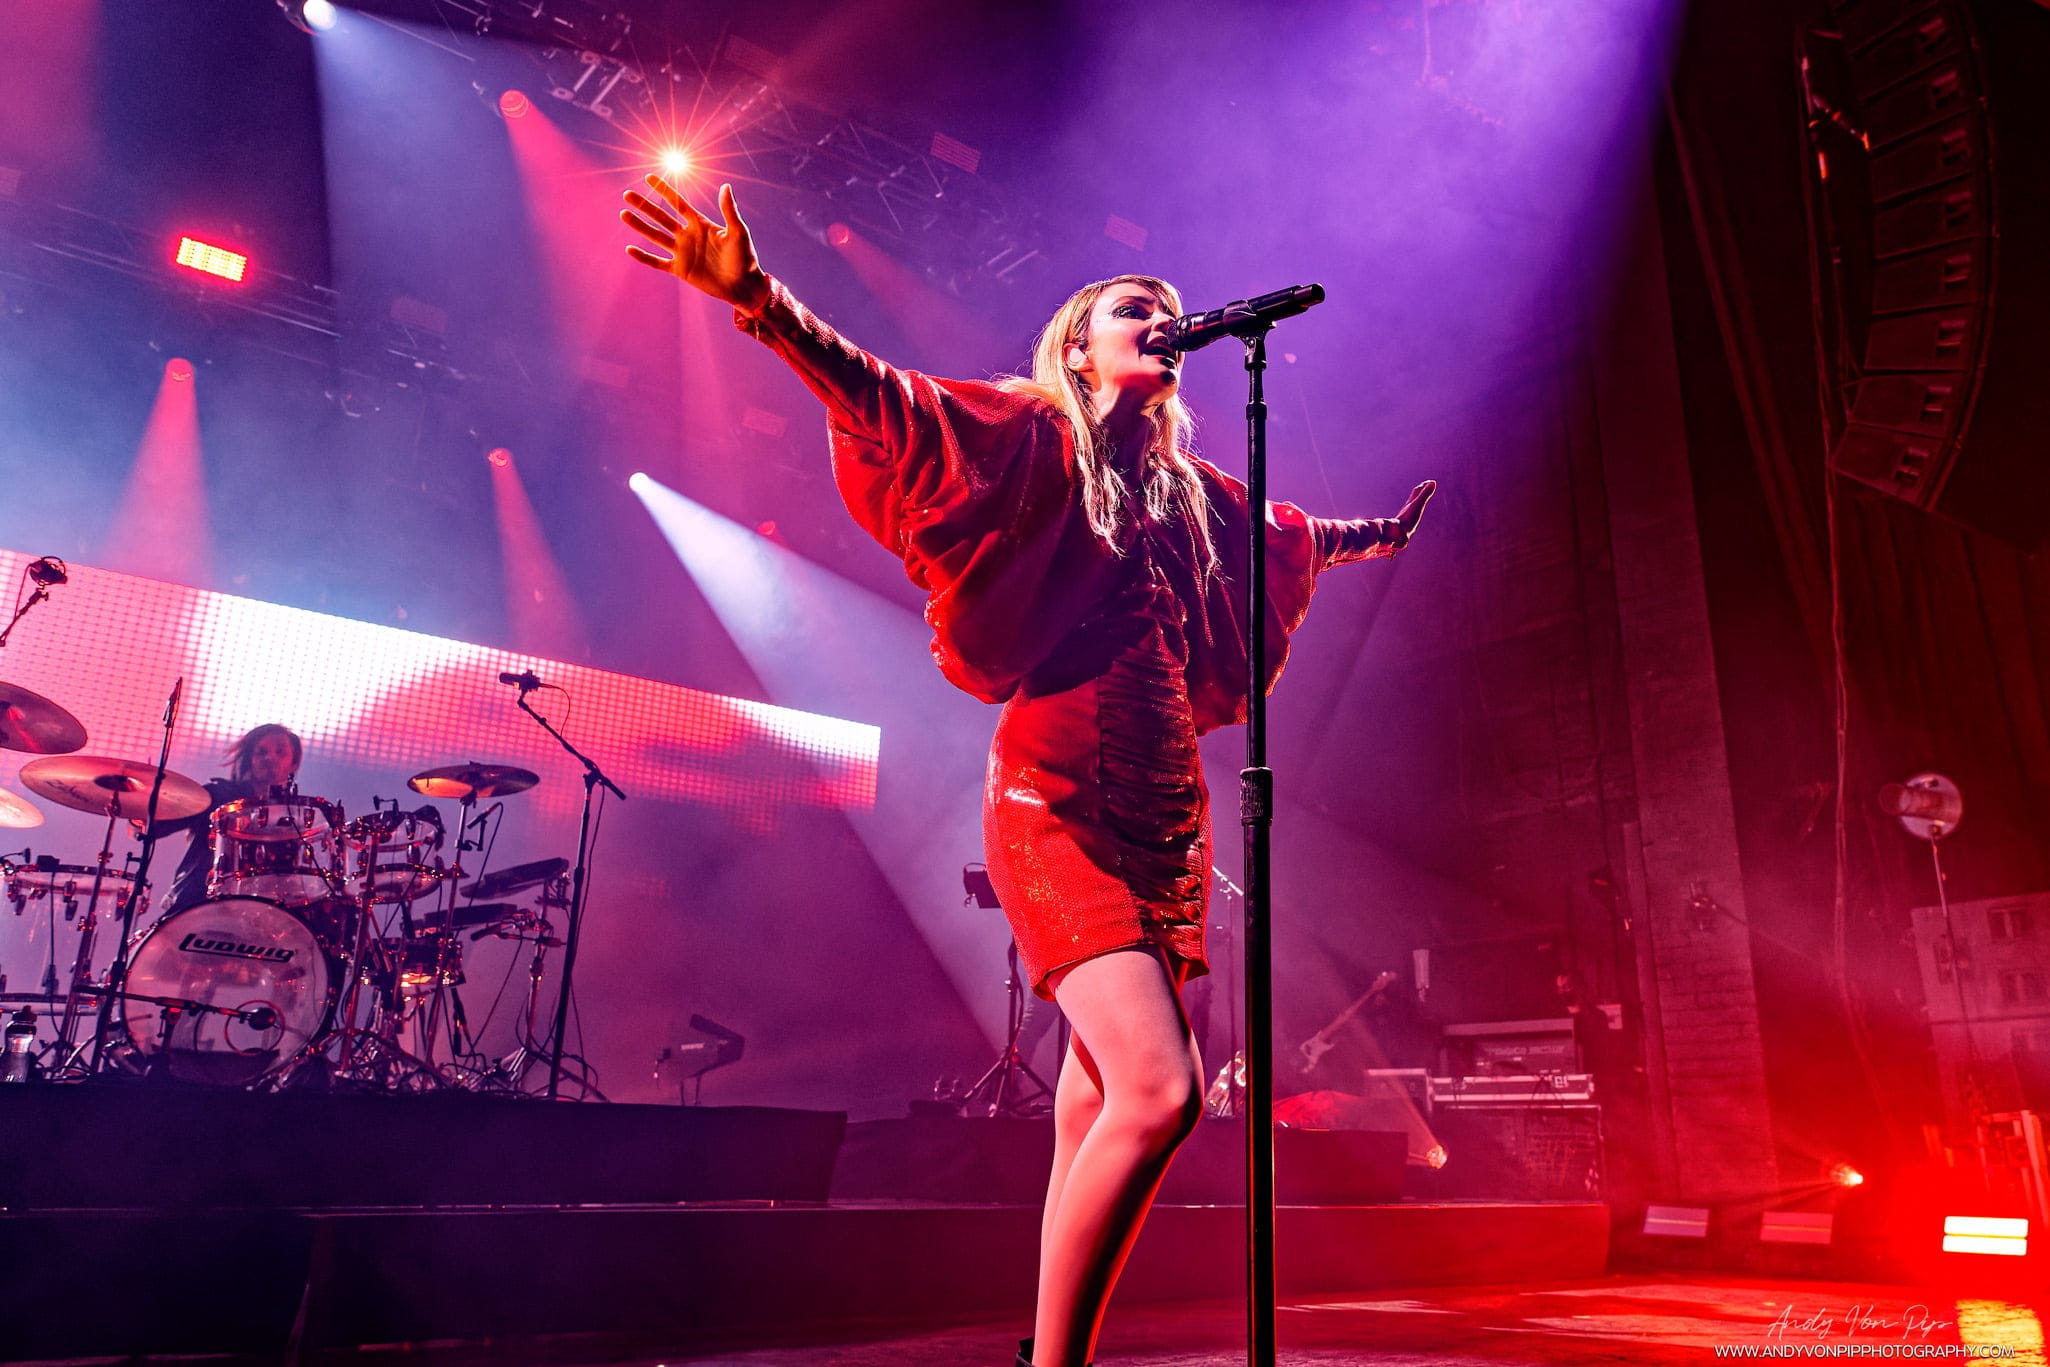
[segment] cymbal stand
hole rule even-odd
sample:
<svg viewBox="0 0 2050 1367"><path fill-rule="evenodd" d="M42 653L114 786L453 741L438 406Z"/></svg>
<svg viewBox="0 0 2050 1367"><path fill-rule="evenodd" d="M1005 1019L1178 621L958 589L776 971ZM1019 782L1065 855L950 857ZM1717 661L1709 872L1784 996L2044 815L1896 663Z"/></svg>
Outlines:
<svg viewBox="0 0 2050 1367"><path fill-rule="evenodd" d="M1012 1117L1033 1114L1026 1108L1041 1100L1052 1103L1054 1089L1032 1069L1019 1052L1018 1043L1024 1020L1024 988L1016 940L1011 940L1008 949L1008 976L1006 982L1008 1009L1008 1033L1006 1043L996 1062L963 1094L961 1102L964 1114L983 1104L977 1099L988 1091L987 1115ZM1032 1086L1026 1091L1018 1080L1020 1076Z"/></svg>
<svg viewBox="0 0 2050 1367"><path fill-rule="evenodd" d="M94 876L79 925L79 939L57 1039L56 1054L62 1069L74 1063L74 1043L83 999L90 987L92 960L96 940L99 897L110 861L114 827L119 818L119 793L110 793L108 826L96 858ZM53 880L50 899L54 910L55 889ZM96 1011L103 1003L95 1002Z"/></svg>
<svg viewBox="0 0 2050 1367"><path fill-rule="evenodd" d="M577 855L572 875L572 887L564 959L550 1049L550 1077L547 1096L550 1101L559 1098L574 971L586 901L588 861L594 800L597 787L602 784L623 802L627 796L592 760L575 748L552 724L529 704L528 695L534 690L522 682L516 705L534 719L563 749L584 766L584 795Z"/></svg>
<svg viewBox="0 0 2050 1367"><path fill-rule="evenodd" d="M104 1065L106 1041L115 997L125 990L136 911L147 884L149 871L159 837L156 832L158 805L168 765L168 756L179 713L185 679L181 675L176 682L167 703L163 721L163 740L144 814L141 846L131 883L122 904L120 933L107 977L108 995L101 997L96 1014L91 1072L97 1074ZM113 820L119 815L119 798L110 795L107 845L111 845Z"/></svg>
<svg viewBox="0 0 2050 1367"><path fill-rule="evenodd" d="M460 953L455 929L455 888L462 875L460 859L477 798L474 790L460 799L461 815L458 831L457 862L450 875L440 882L440 926L437 933L432 996L421 1037L431 1064L435 1037L446 1012L451 1065L458 1064L465 1055L474 1052L458 985L449 980L451 963ZM473 818L480 822L488 818L489 808L484 818ZM479 829L479 849L482 845L482 833Z"/></svg>

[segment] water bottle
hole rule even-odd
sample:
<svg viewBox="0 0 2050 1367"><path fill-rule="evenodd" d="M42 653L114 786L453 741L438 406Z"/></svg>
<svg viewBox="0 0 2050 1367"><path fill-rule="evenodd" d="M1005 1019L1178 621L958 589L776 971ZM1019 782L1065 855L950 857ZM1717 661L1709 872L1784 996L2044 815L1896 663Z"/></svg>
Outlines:
<svg viewBox="0 0 2050 1367"><path fill-rule="evenodd" d="M11 1016L4 1032L4 1061L0 1061L0 1083L26 1083L32 1080L35 1059L36 1017L31 1007L24 1005Z"/></svg>

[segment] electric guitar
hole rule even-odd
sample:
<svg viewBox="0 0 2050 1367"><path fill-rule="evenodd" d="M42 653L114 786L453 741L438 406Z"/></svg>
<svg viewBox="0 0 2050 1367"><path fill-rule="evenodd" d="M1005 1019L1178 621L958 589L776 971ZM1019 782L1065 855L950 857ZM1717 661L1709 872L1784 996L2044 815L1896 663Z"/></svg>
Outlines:
<svg viewBox="0 0 2050 1367"><path fill-rule="evenodd" d="M1336 1037L1341 1028L1360 1011L1380 999L1397 980L1398 975L1393 971L1383 971L1366 991L1324 1028L1298 1046L1302 1061L1300 1067L1303 1073L1310 1073L1335 1044Z"/></svg>

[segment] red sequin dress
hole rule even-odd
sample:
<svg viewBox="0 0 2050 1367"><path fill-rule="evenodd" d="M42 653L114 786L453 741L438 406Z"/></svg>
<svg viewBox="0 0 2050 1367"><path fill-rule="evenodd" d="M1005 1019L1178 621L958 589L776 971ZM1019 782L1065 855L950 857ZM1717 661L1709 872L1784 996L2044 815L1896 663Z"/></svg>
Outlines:
<svg viewBox="0 0 2050 1367"><path fill-rule="evenodd" d="M1149 944L1205 973L1204 926L1211 863L1208 800L1196 742L1200 733L1244 719L1247 498L1243 484L1199 461L1218 565L1206 575L1196 530L1183 514L1128 528L1117 553L1095 536L1084 514L1069 423L1053 404L986 382L940 379L891 367L853 346L776 283L759 314L736 313L736 324L775 350L827 406L835 483L855 521L901 560L927 598L933 656L947 679L973 696L1003 706L990 754L984 801L985 860L1036 993L1056 969L1113 950ZM1391 519L1342 521L1312 517L1286 503L1268 504L1268 688L1284 666L1290 634L1304 618L1317 574L1333 564L1393 554L1401 534Z"/></svg>

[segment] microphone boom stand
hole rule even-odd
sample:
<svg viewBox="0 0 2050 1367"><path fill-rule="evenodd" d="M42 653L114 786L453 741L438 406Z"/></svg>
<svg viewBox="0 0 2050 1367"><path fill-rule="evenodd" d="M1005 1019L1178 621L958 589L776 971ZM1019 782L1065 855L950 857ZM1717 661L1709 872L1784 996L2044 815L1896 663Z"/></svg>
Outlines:
<svg viewBox="0 0 2050 1367"><path fill-rule="evenodd" d="M559 1097L573 974L579 942L587 886L586 869L596 786L602 784L623 802L628 796L590 759L569 742L545 717L531 707L527 697L532 690L522 682L516 705L534 719L566 752L584 766L584 795L576 863L574 867L564 956L550 1054L550 1076L546 1098L552 1101Z"/></svg>
<svg viewBox="0 0 2050 1367"><path fill-rule="evenodd" d="M125 994L134 924L139 902L147 885L148 874L159 837L155 827L158 804L168 766L168 758L181 704L184 679L181 675L174 686L163 717L163 740L145 811L140 855L132 870L133 879L120 909L120 931L107 979L109 991L97 1003L89 1074L96 1075L102 1071L114 1000ZM110 837L113 819L119 812L119 794L110 794Z"/></svg>

